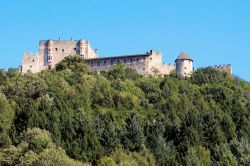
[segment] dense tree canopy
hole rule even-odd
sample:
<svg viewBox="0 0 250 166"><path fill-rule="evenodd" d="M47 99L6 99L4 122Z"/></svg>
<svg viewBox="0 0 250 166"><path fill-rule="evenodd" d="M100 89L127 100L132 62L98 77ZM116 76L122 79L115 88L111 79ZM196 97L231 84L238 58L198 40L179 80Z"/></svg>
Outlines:
<svg viewBox="0 0 250 166"><path fill-rule="evenodd" d="M0 165L96 165L100 166L133 165L163 166L168 165L250 165L250 84L238 78L234 78L226 73L207 68L199 69L189 78L180 78L175 75L160 77L146 77L139 74L134 69L128 69L119 63L113 70L99 74L89 71L82 59L74 56L66 58L53 69L46 70L35 74L29 73L22 75L16 70L0 71Z"/></svg>

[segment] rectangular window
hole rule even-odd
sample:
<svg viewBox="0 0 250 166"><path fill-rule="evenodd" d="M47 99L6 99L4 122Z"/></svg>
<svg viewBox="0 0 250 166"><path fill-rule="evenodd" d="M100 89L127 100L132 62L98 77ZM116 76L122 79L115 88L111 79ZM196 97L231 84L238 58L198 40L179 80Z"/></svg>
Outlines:
<svg viewBox="0 0 250 166"><path fill-rule="evenodd" d="M62 52L64 52L64 49L62 49Z"/></svg>
<svg viewBox="0 0 250 166"><path fill-rule="evenodd" d="M55 51L58 51L58 48L55 48Z"/></svg>

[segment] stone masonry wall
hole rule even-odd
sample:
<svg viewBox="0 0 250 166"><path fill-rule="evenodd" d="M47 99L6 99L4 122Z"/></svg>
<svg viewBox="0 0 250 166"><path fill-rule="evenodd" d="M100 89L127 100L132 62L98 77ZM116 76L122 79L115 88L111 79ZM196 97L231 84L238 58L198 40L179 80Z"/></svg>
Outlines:
<svg viewBox="0 0 250 166"><path fill-rule="evenodd" d="M175 70L175 66L173 65L166 64L162 64L162 56L161 52L149 51L151 52L148 52L144 55L131 55L119 57L106 58L94 59L89 59L85 61L89 66L91 68L89 69L98 73L102 71L107 71L112 69L116 64L121 63L125 65L125 67L134 69L139 73L146 76L153 75L159 75L170 74L171 71Z"/></svg>
<svg viewBox="0 0 250 166"><path fill-rule="evenodd" d="M39 43L39 52L34 54L33 53L27 54L23 54L23 57L22 72L25 73L28 71L34 72L32 73L38 72L47 68L50 66L53 68L57 63L61 61L66 57L72 55L79 55L83 58L85 59L92 58L97 58L97 54L92 49L88 41L82 40L62 40L64 41L58 40L41 40Z"/></svg>

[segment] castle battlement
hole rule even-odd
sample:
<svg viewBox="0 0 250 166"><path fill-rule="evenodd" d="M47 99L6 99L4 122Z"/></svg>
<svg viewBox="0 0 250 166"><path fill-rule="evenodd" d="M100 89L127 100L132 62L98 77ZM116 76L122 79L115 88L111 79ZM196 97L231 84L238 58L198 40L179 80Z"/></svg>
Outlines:
<svg viewBox="0 0 250 166"><path fill-rule="evenodd" d="M39 52L23 52L23 56L24 58L27 57L34 56L38 56L39 54Z"/></svg>
<svg viewBox="0 0 250 166"><path fill-rule="evenodd" d="M125 67L135 69L139 73L145 75L169 75L172 71L176 71L177 74L184 77L190 77L193 72L193 60L189 57L187 53L183 52L176 59L174 64L166 63L162 63L162 53L158 51L151 50L145 53L141 54L137 54L117 56L98 57L97 53L97 49L93 50L90 45L89 41L85 40L39 40L39 52L35 52L23 53L23 63L21 69L23 74L29 71L34 73L49 68L54 68L56 64L63 60L66 57L72 55L77 55L84 59L90 70L99 73L102 71L106 71L110 70L117 64L121 63L125 65ZM230 74L232 74L232 68L230 64L226 65L215 65L211 67L217 70L225 71Z"/></svg>
<svg viewBox="0 0 250 166"><path fill-rule="evenodd" d="M216 70L223 71L227 72L227 73L232 75L232 68L231 64L225 64L221 65L218 65L208 66Z"/></svg>

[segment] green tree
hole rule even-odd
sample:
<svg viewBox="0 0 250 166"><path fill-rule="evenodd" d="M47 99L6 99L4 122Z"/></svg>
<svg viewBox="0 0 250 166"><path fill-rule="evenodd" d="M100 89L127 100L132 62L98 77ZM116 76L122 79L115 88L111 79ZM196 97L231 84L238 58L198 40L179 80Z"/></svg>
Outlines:
<svg viewBox="0 0 250 166"><path fill-rule="evenodd" d="M85 64L83 59L79 56L75 55L76 56L69 56L64 58L66 59L64 59L55 66L55 70L57 71L61 71L67 69L69 69L75 72L80 72L87 73L88 69L88 66Z"/></svg>
<svg viewBox="0 0 250 166"><path fill-rule="evenodd" d="M145 141L144 132L143 134L143 129L138 121L136 114L132 113L126 120L126 123L123 130L122 141L123 146L127 149L131 151L139 151L143 149Z"/></svg>
<svg viewBox="0 0 250 166"><path fill-rule="evenodd" d="M56 146L52 141L50 135L47 131L36 128L32 129L29 129L25 132L23 132L21 141L16 147L14 146L7 147L3 149L0 149L0 165L10 165L31 166L35 165L48 166L52 165L73 166L87 166L87 165L69 158L61 148Z"/></svg>
<svg viewBox="0 0 250 166"><path fill-rule="evenodd" d="M154 154L156 158L157 164L159 166L176 165L177 165L176 154L175 148L171 142L166 142L162 135L159 135L154 147Z"/></svg>
<svg viewBox="0 0 250 166"><path fill-rule="evenodd" d="M8 135L9 134L7 134L11 127L12 126L15 114L15 112L12 107L8 100L6 99L5 95L0 92L0 125L0 147L1 147L9 145L11 141Z"/></svg>
<svg viewBox="0 0 250 166"><path fill-rule="evenodd" d="M212 162L210 158L210 151L209 151L203 147L201 146L197 146L199 147L193 147L188 149L187 156L186 154L185 159L186 165L199 166L209 166L213 163Z"/></svg>

